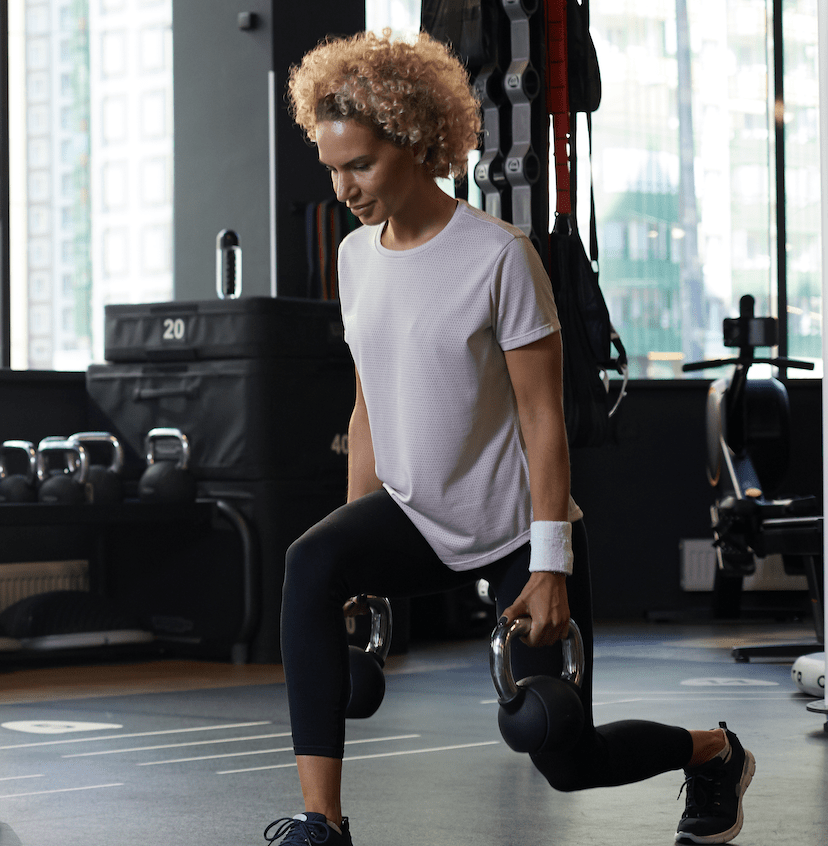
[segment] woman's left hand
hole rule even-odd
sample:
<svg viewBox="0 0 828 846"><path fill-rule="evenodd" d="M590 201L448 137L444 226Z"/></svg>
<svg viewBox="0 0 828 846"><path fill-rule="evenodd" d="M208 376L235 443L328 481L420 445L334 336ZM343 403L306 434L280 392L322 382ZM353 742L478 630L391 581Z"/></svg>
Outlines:
<svg viewBox="0 0 828 846"><path fill-rule="evenodd" d="M503 615L509 623L519 617L530 617L532 621L531 632L522 639L527 645L534 647L551 645L567 636L570 617L565 574L550 572L532 572L524 588L513 604L504 610Z"/></svg>

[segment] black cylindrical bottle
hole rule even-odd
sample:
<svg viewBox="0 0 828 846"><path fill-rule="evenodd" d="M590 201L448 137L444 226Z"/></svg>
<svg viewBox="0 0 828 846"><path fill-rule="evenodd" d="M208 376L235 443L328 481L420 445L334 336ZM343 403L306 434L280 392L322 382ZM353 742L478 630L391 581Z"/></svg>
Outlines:
<svg viewBox="0 0 828 846"><path fill-rule="evenodd" d="M218 297L222 299L231 299L240 297L242 287L242 253L237 233L233 230L225 229L218 233L216 241L216 288Z"/></svg>

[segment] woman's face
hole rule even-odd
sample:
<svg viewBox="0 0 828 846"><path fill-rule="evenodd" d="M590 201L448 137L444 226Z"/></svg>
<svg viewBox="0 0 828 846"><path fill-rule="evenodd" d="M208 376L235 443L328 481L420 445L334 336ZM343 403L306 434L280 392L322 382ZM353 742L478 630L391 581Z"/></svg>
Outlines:
<svg viewBox="0 0 828 846"><path fill-rule="evenodd" d="M416 163L413 151L408 148L401 148L386 140L378 137L370 127L351 119L319 122L316 131L316 141L320 162L329 170L337 199L345 204L364 225L375 225L388 220L401 212L423 176L422 166Z"/></svg>

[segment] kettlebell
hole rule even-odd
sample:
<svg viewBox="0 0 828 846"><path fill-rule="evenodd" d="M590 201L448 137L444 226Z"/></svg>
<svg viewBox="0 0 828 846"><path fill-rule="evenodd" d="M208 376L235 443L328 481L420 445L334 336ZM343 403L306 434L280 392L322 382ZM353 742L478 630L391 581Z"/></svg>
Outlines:
<svg viewBox="0 0 828 846"><path fill-rule="evenodd" d="M353 645L349 646L350 692L346 712L346 718L363 719L372 716L379 708L384 698L386 688L383 669L390 647L392 620L391 606L387 598L370 595L364 595L350 599L344 609L346 616L355 616L371 612L371 625L368 645L363 649Z"/></svg>
<svg viewBox="0 0 828 846"><path fill-rule="evenodd" d="M37 452L32 442L20 440L8 440L3 442L0 448L0 503L18 503L35 502L37 498ZM25 473L8 473L5 462L5 454L9 451L22 451L27 455L28 466Z"/></svg>
<svg viewBox="0 0 828 846"><path fill-rule="evenodd" d="M499 702L498 724L504 740L513 751L540 754L552 750L565 751L573 746L579 737L584 724L584 711L578 692L584 672L584 648L579 628L574 621L570 621L568 637L561 641L563 656L562 677L532 676L515 683L511 665L511 642L513 638L525 636L531 629L531 620L527 617L519 617L511 623L499 622L492 634L490 652L490 667Z"/></svg>
<svg viewBox="0 0 828 846"><path fill-rule="evenodd" d="M186 435L178 428L153 428L146 436L145 443L147 466L139 481L138 494L141 501L148 503L177 504L191 502L196 498L196 487L194 479L188 470L190 455L190 442ZM156 442L163 439L172 439L177 441L177 457L173 459L160 459L156 457L155 450Z"/></svg>
<svg viewBox="0 0 828 846"><path fill-rule="evenodd" d="M87 485L89 468L88 454L82 445L69 439L59 439L51 437L41 441L37 448L37 473L39 481L38 501L47 504L81 504L88 501ZM52 472L49 466L49 453L58 453L68 458L65 469Z"/></svg>
<svg viewBox="0 0 828 846"><path fill-rule="evenodd" d="M111 451L111 459L108 466L100 463L93 463L91 450L87 449L90 459L88 475L89 495L89 501L94 504L120 502L123 498L123 487L120 474L124 461L124 452L119 440L113 434L106 432L80 432L72 435L69 440L83 445L101 443L105 443Z"/></svg>

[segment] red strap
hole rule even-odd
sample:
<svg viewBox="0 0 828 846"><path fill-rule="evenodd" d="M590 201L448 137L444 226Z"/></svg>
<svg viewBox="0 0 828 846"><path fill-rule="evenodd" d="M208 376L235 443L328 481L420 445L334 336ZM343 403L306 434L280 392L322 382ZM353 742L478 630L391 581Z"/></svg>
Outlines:
<svg viewBox="0 0 828 846"><path fill-rule="evenodd" d="M569 113L567 39L567 19L566 0L545 0L546 11L547 73L547 86L546 93L547 111L552 117L554 141L553 145L556 179L556 211L560 214L571 214L569 159L570 120Z"/></svg>
<svg viewBox="0 0 828 846"><path fill-rule="evenodd" d="M547 110L549 114L569 113L567 58L567 19L566 0L545 0L546 7L547 77Z"/></svg>

